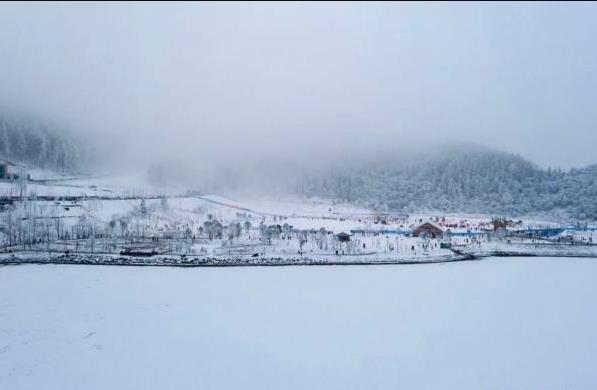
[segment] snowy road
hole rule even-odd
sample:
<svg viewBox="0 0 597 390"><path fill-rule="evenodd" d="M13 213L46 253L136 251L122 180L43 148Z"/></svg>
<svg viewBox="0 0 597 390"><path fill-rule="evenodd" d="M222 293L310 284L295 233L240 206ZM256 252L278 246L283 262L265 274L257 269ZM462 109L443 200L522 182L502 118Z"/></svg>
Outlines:
<svg viewBox="0 0 597 390"><path fill-rule="evenodd" d="M50 265L0 266L0 389L161 389L184 388L217 389L376 389L421 388L464 389L597 388L597 375L593 367L597 357L597 315L594 309L597 298L597 261L590 259L507 258L475 262L411 266L341 267L291 267L195 268L117 267Z"/></svg>

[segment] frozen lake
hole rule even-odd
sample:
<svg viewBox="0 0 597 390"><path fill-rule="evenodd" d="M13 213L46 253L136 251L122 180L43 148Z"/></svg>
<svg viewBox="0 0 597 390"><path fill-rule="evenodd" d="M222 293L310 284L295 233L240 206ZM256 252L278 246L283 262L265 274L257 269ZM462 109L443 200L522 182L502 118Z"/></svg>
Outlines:
<svg viewBox="0 0 597 390"><path fill-rule="evenodd" d="M178 268L50 265L0 266L0 389L164 389L183 388L208 389L394 389L399 388L508 389L597 389L597 259L572 259L510 258L471 262L427 265L304 267Z"/></svg>

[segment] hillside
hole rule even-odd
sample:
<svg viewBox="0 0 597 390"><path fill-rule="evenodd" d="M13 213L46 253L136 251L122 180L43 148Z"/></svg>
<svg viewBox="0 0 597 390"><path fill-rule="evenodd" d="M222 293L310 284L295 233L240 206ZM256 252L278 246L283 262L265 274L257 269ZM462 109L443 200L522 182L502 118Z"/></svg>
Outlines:
<svg viewBox="0 0 597 390"><path fill-rule="evenodd" d="M597 219L597 165L568 171L543 169L519 156L484 148L472 150L461 147L445 149L438 153L433 153L395 160L388 159L374 163L354 164L328 170L323 174L306 178L298 187L303 194L325 196L378 208L404 212L431 211L499 214L512 215L541 215L559 218Z"/></svg>
<svg viewBox="0 0 597 390"><path fill-rule="evenodd" d="M51 127L41 121L21 116L9 115L0 113L0 158L25 164L29 166L61 172L71 172L80 169L81 164L87 161L91 156L88 150L79 139L63 130Z"/></svg>
<svg viewBox="0 0 597 390"><path fill-rule="evenodd" d="M487 148L460 145L426 152L398 152L372 160L372 156L353 158L349 161L328 161L309 168L287 163L248 161L241 166L224 169L206 165L201 173L185 165L167 168L158 178L152 169L148 171L150 179L163 187L184 186L214 191L238 190L276 192L289 188L298 195L324 197L373 209L410 213L423 212L480 213L495 215L548 217L552 219L597 220L597 165L565 171L542 168L520 156ZM38 121L14 116L0 115L0 158L59 173L80 172L90 165L90 161L97 158L81 140L62 129L52 128ZM205 174L212 167L213 173Z"/></svg>

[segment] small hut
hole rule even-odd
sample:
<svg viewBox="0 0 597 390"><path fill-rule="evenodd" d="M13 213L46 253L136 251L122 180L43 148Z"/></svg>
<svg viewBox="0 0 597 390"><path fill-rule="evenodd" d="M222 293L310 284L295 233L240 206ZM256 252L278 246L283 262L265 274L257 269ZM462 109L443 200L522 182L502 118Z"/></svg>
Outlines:
<svg viewBox="0 0 597 390"><path fill-rule="evenodd" d="M7 160L0 158L0 180L12 180L10 181L18 180L20 176L28 180L30 179L30 175L23 172L18 174L12 172L16 166L15 164Z"/></svg>
<svg viewBox="0 0 597 390"><path fill-rule="evenodd" d="M441 228L434 224L430 222L425 222L413 229L413 237L424 237L439 238L443 236L444 232Z"/></svg>
<svg viewBox="0 0 597 390"><path fill-rule="evenodd" d="M14 180L19 177L13 173L9 172L11 171L14 164L11 163L7 161L3 160L0 159L0 180Z"/></svg>
<svg viewBox="0 0 597 390"><path fill-rule="evenodd" d="M337 233L336 237L338 241L343 243L344 242L349 242L351 238L352 237L348 234L344 232L342 232L338 234Z"/></svg>
<svg viewBox="0 0 597 390"><path fill-rule="evenodd" d="M0 161L0 179L8 179L9 173L8 166L9 165Z"/></svg>

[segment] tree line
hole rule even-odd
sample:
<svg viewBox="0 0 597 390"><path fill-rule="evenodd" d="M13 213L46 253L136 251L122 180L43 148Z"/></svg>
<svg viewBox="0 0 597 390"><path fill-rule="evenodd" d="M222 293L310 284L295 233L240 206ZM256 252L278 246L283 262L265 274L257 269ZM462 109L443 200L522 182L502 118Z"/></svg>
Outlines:
<svg viewBox="0 0 597 390"><path fill-rule="evenodd" d="M544 169L517 155L485 149L471 150L461 148L409 159L379 161L375 163L355 164L331 168L323 174L303 176L296 188L305 196L322 196L354 203L381 210L411 213L424 211L443 212L482 213L497 215L522 216L534 215L548 216L556 219L597 220L597 165L566 171L559 169Z"/></svg>
<svg viewBox="0 0 597 390"><path fill-rule="evenodd" d="M58 172L71 172L77 170L81 164L89 155L84 149L81 143L72 137L66 136L63 130L50 127L34 119L9 115L0 115L0 158Z"/></svg>

